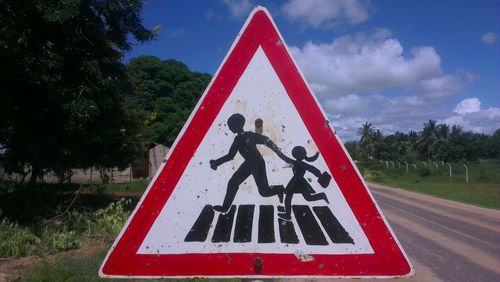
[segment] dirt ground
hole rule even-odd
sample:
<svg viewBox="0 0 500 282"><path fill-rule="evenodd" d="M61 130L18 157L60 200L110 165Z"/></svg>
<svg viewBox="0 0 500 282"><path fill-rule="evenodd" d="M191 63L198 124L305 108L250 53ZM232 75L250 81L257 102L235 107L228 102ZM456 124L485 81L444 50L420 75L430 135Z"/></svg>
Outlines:
<svg viewBox="0 0 500 282"><path fill-rule="evenodd" d="M74 250L58 253L53 255L45 256L33 256L18 258L0 258L0 282L11 281L16 280L20 278L22 274L29 272L34 266L43 261L53 262L62 257L68 256L79 257L89 257L93 256L97 254L105 249L105 245L99 241L93 242L86 242L81 248Z"/></svg>

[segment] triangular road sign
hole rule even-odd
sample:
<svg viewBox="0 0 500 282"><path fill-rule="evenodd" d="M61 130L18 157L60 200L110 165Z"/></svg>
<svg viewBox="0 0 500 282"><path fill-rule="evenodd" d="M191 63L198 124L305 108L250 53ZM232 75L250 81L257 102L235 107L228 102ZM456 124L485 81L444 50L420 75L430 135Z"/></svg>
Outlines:
<svg viewBox="0 0 500 282"><path fill-rule="evenodd" d="M103 262L100 271L101 277L364 277L390 277L411 275L413 270L405 254L378 208L355 166L335 134L290 54L267 10L258 6L250 15L221 66L177 138L164 163L154 178Z"/></svg>

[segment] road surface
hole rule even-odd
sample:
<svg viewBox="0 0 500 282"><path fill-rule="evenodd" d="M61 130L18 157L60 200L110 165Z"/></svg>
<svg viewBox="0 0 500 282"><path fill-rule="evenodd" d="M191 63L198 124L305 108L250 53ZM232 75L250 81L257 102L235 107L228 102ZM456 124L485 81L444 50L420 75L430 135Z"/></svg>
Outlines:
<svg viewBox="0 0 500 282"><path fill-rule="evenodd" d="M379 206L406 252L416 271L416 276L408 280L415 281L500 281L500 211L482 208L397 189L389 188L374 184L368 184Z"/></svg>

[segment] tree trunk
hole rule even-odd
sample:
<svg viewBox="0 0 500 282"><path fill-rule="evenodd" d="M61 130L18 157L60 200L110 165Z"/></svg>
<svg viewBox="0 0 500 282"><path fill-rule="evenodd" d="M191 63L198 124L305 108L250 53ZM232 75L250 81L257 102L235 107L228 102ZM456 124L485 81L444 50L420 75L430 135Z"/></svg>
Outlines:
<svg viewBox="0 0 500 282"><path fill-rule="evenodd" d="M99 167L98 170L103 184L107 184L107 183L109 179L109 177L107 173L107 169L102 167Z"/></svg>
<svg viewBox="0 0 500 282"><path fill-rule="evenodd" d="M32 186L36 184L39 174L40 176L41 170L38 166L34 165L32 168L30 179L29 178L28 186Z"/></svg>

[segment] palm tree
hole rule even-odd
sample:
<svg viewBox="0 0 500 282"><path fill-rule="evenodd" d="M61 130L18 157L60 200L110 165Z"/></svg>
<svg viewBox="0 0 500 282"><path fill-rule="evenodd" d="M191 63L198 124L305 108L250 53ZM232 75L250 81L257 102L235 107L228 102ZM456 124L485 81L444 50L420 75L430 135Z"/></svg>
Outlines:
<svg viewBox="0 0 500 282"><path fill-rule="evenodd" d="M358 129L358 135L361 135L360 141L359 143L362 150L365 154L366 154L367 158L372 159L374 154L375 148L375 129L371 123L366 122L364 123L363 123L361 128Z"/></svg>
<svg viewBox="0 0 500 282"><path fill-rule="evenodd" d="M449 139L450 135L450 126L444 123L443 124L439 124L437 127L437 129L441 138L444 139Z"/></svg>
<svg viewBox="0 0 500 282"><path fill-rule="evenodd" d="M439 149L440 143L441 145L441 140L437 125L435 120L430 120L426 123L424 123L424 127L422 132L418 141L418 147L422 157L429 159L436 159Z"/></svg>
<svg viewBox="0 0 500 282"><path fill-rule="evenodd" d="M397 153L398 157L401 157L406 156L411 153L413 149L412 146L409 136L404 133L397 131L394 135L394 142L392 146L392 150Z"/></svg>

